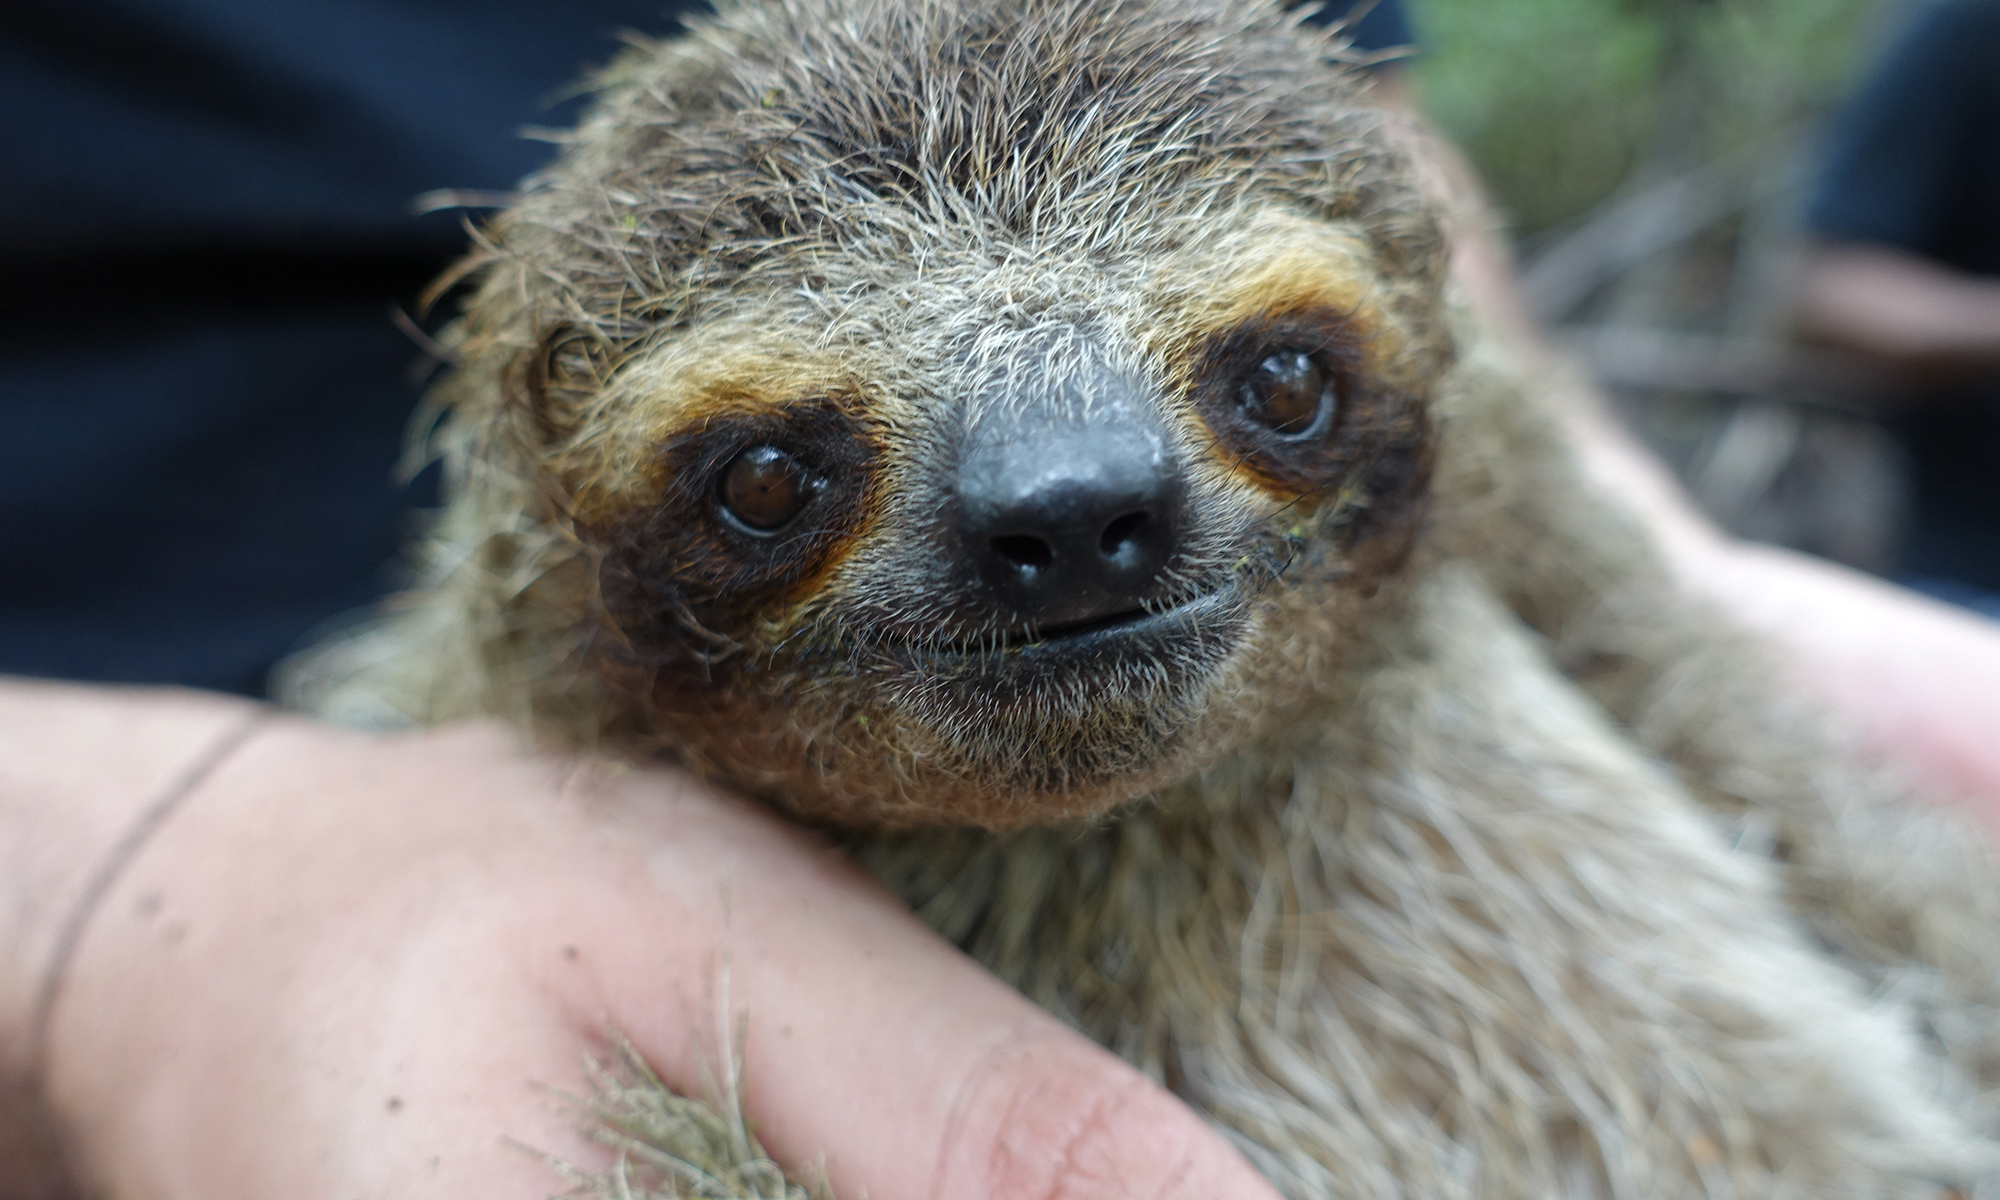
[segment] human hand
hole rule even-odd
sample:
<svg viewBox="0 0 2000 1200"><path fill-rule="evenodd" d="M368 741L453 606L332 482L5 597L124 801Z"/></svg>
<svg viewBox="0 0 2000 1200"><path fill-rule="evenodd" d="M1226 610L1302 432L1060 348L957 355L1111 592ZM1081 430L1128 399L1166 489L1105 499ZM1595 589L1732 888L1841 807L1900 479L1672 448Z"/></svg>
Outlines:
<svg viewBox="0 0 2000 1200"><path fill-rule="evenodd" d="M1682 559L1677 565L1688 587L1706 594L1734 619L1768 638L1779 649L1782 664L1796 684L1823 704L1868 753L1893 763L1931 795L1971 803L1995 837L2000 840L2000 623L1828 562L1774 547L1729 542L1710 555Z"/></svg>
<svg viewBox="0 0 2000 1200"><path fill-rule="evenodd" d="M1662 465L1608 419L1596 396L1574 390L1561 397L1568 430L1583 467L1599 490L1632 508L1641 517L1680 584L1771 645L1794 687L1816 699L1855 740L1856 749L1894 765L1932 796L1971 802L1996 838L2000 838L2000 624L1809 555L1729 538L1702 518Z"/></svg>
<svg viewBox="0 0 2000 1200"><path fill-rule="evenodd" d="M585 1091L584 1057L603 1053L605 1030L620 1029L677 1091L700 1096L733 1012L747 1017L741 1085L749 1118L772 1155L800 1175L820 1163L842 1196L1273 1196L1240 1157L1171 1096L993 980L814 839L680 775L527 755L495 726L377 739L275 715L188 796L105 895L70 966L51 1029L47 1081L75 1162L90 1183L129 1197L545 1197L566 1182L522 1144L579 1165L607 1162L556 1095ZM186 697L128 693L102 714L103 692L30 687L93 711L94 739ZM78 744L76 712L43 702L43 729L2 722L10 755ZM238 718L203 708L189 733ZM715 1013L717 973L727 964L728 1012Z"/></svg>

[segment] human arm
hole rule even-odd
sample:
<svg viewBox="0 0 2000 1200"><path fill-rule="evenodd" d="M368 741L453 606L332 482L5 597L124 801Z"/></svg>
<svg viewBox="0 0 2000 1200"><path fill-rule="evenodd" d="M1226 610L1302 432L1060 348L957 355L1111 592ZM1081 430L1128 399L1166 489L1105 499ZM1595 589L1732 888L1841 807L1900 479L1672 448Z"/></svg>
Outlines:
<svg viewBox="0 0 2000 1200"><path fill-rule="evenodd" d="M125 706L105 692L95 736L88 736L84 710L64 711L68 690L0 679L0 1195L9 1200L33 1200L69 1194L50 1155L53 1135L40 1076L44 1011L55 979L54 964L62 959L94 880L155 801L169 793L206 744L214 743L254 709L227 697L188 693L161 704Z"/></svg>
<svg viewBox="0 0 2000 1200"><path fill-rule="evenodd" d="M77 1163L120 1196L548 1196L564 1181L514 1141L580 1164L604 1160L553 1093L586 1091L582 1062L615 1027L680 1091L701 1096L734 1013L746 1015L742 1086L748 1115L775 1158L803 1174L821 1157L841 1196L1272 1196L1241 1158L1164 1091L995 982L817 841L681 775L530 755L490 725L380 739L271 713L177 805L102 897L70 962L51 1026L43 1079ZM215 697L0 681L0 794L7 805L2 878L25 881L10 899L2 1042L16 1068L55 934L95 868L164 786L253 710Z"/></svg>
<svg viewBox="0 0 2000 1200"><path fill-rule="evenodd" d="M1859 354L1890 371L1910 378L2000 372L2000 279L1967 274L1893 246L1855 242L1821 242L1807 249L1798 284L1796 318L1800 334L1810 340Z"/></svg>

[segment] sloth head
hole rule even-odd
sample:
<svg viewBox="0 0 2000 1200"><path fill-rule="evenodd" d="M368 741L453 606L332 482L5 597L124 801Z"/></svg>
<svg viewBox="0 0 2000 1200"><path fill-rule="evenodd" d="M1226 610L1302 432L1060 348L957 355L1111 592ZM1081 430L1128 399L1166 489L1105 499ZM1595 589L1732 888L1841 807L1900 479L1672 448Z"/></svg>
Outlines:
<svg viewBox="0 0 2000 1200"><path fill-rule="evenodd" d="M817 818L838 823L1007 825L1091 815L1197 769L1283 719L1356 638L1419 525L1429 460L1428 397L1450 351L1439 313L1441 241L1406 161L1327 36L1269 4L1191 0L784 0L730 7L680 40L638 48L615 64L562 160L492 225L449 399L465 472L448 536L472 548L450 587L483 593L488 687L534 686L542 716L640 752L672 754Z"/></svg>

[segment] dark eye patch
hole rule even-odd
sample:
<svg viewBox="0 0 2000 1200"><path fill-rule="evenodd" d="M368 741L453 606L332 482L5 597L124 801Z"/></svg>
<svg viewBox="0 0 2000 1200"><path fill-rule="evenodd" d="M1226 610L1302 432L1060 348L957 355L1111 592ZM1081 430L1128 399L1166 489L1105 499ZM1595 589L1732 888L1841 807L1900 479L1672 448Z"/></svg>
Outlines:
<svg viewBox="0 0 2000 1200"><path fill-rule="evenodd" d="M774 537L804 516L826 483L793 454L779 447L766 444L745 449L724 469L718 482L717 501L725 519L755 536Z"/></svg>
<svg viewBox="0 0 2000 1200"><path fill-rule="evenodd" d="M605 552L600 581L607 610L637 653L653 663L709 663L734 632L818 576L859 530L868 510L879 450L857 400L821 398L770 409L719 412L667 440L658 453L659 494L649 506L588 531Z"/></svg>
<svg viewBox="0 0 2000 1200"><path fill-rule="evenodd" d="M1276 348L1253 367L1237 385L1236 404L1246 417L1288 441L1302 441L1326 433L1337 417L1339 405L1334 373L1326 369L1311 352L1289 346Z"/></svg>
<svg viewBox="0 0 2000 1200"><path fill-rule="evenodd" d="M1361 498L1344 536L1351 545L1364 537L1407 545L1428 492L1432 437L1424 395L1386 385L1364 370L1363 334L1349 313L1331 308L1310 308L1245 322L1212 335L1194 351L1192 397L1221 450L1241 470L1271 492L1287 498L1355 487Z"/></svg>
<svg viewBox="0 0 2000 1200"><path fill-rule="evenodd" d="M1332 309L1310 309L1275 317L1253 319L1211 336L1196 352L1193 398L1222 449L1265 486L1287 496L1308 493L1344 481L1372 452L1384 425L1404 421L1415 406L1409 399L1372 387L1361 367L1361 340L1348 314Z"/></svg>

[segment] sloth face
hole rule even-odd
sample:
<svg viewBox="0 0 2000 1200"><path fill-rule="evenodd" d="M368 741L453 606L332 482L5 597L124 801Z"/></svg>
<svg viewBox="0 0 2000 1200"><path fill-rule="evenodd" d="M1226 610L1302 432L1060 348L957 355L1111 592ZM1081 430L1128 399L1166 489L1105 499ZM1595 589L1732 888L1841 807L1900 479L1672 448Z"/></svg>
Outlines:
<svg viewBox="0 0 2000 1200"><path fill-rule="evenodd" d="M1027 0L934 12L978 27L960 35L895 21L895 6L856 6L852 28L791 30L778 9L727 9L736 47L698 74L712 97L646 74L581 137L567 169L501 223L519 267L486 283L514 380L537 456L525 472L593 569L586 664L618 708L603 724L638 749L668 752L821 820L897 824L964 821L996 826L1095 814L1211 762L1308 697L1369 619L1368 599L1397 569L1420 522L1429 461L1428 395L1450 352L1438 308L1436 230L1396 152L1343 77L1278 8L1091 8Z"/></svg>
<svg viewBox="0 0 2000 1200"><path fill-rule="evenodd" d="M850 779L853 750L865 745L890 777L947 775L954 808L928 801L924 817L1004 822L1102 809L1252 733L1256 716L1338 650L1338 622L1403 554L1421 506L1429 450L1424 383L1402 368L1408 335L1369 298L1377 286L1351 234L1276 213L1229 238L1192 246L1120 275L1045 255L1026 268L980 258L930 263L926 291L955 293L951 304L911 312L893 287L852 291L839 302L802 292L658 342L626 364L600 402L599 452L644 465L610 494L581 494L584 535L602 548L601 597L620 638L610 660L663 738L694 742L731 777L754 779L783 756L810 768L784 771L787 798L802 792L797 777ZM795 743L776 758L765 729L777 722Z"/></svg>

